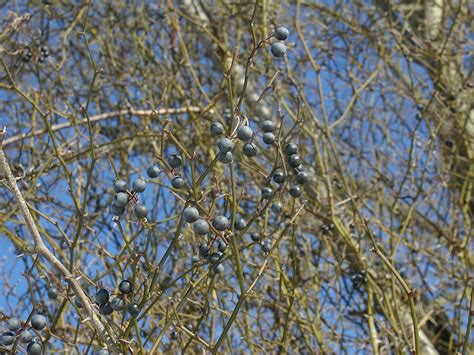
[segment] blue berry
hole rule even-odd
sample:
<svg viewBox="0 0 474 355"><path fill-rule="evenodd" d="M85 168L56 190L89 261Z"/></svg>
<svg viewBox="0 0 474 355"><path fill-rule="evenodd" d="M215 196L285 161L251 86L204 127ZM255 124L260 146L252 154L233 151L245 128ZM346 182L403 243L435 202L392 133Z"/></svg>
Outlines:
<svg viewBox="0 0 474 355"><path fill-rule="evenodd" d="M231 151L225 153L221 152L218 153L218 160L223 163L225 164L229 164L230 163L233 161L233 155Z"/></svg>
<svg viewBox="0 0 474 355"><path fill-rule="evenodd" d="M150 178L156 178L158 177L160 172L160 168L154 164L147 169L147 176Z"/></svg>
<svg viewBox="0 0 474 355"><path fill-rule="evenodd" d="M227 246L224 242L220 241L218 244L218 248L219 252L224 253L226 250Z"/></svg>
<svg viewBox="0 0 474 355"><path fill-rule="evenodd" d="M301 188L297 185L295 185L290 187L289 192L292 197L296 198L301 196Z"/></svg>
<svg viewBox="0 0 474 355"><path fill-rule="evenodd" d="M301 160L300 156L296 154L293 154L289 156L288 161L291 167L295 168L299 166L301 164Z"/></svg>
<svg viewBox="0 0 474 355"><path fill-rule="evenodd" d="M36 314L32 316L31 321L31 325L34 329L39 331L45 328L47 323L46 318L42 315Z"/></svg>
<svg viewBox="0 0 474 355"><path fill-rule="evenodd" d="M33 341L32 341L28 344L27 349L27 355L41 355L42 353L42 346L39 342Z"/></svg>
<svg viewBox="0 0 474 355"><path fill-rule="evenodd" d="M234 147L234 143L228 138L221 138L218 143L218 147L221 152L224 153L230 152L233 148Z"/></svg>
<svg viewBox="0 0 474 355"><path fill-rule="evenodd" d="M192 223L196 222L199 218L199 212L197 208L190 206L192 207L186 207L183 212L183 217L184 221L188 223Z"/></svg>
<svg viewBox="0 0 474 355"><path fill-rule="evenodd" d="M216 274L220 274L224 273L225 269L223 265L221 264L219 264L214 266L214 272L215 270Z"/></svg>
<svg viewBox="0 0 474 355"><path fill-rule="evenodd" d="M199 253L201 256L202 257L207 257L209 254L210 250L209 246L205 243L201 243L199 247Z"/></svg>
<svg viewBox="0 0 474 355"><path fill-rule="evenodd" d="M261 194L262 198L267 199L267 200L272 198L273 196L273 190L269 187L265 187L261 190Z"/></svg>
<svg viewBox="0 0 474 355"><path fill-rule="evenodd" d="M127 190L127 183L123 180L119 180L121 179L114 181L114 188L115 192L126 192Z"/></svg>
<svg viewBox="0 0 474 355"><path fill-rule="evenodd" d="M262 137L265 144L270 145L274 143L276 139L275 134L271 132L268 132L264 133L263 137Z"/></svg>
<svg viewBox="0 0 474 355"><path fill-rule="evenodd" d="M50 287L47 292L48 297L51 299L56 299L58 297L59 293L58 289L55 287Z"/></svg>
<svg viewBox="0 0 474 355"><path fill-rule="evenodd" d="M229 225L229 223L228 219L224 216L221 215L216 217L215 218L212 223L215 229L219 231L223 231L227 229Z"/></svg>
<svg viewBox="0 0 474 355"><path fill-rule="evenodd" d="M110 302L108 302L100 304L99 308L99 312L103 315L110 315L113 311L113 310L112 306Z"/></svg>
<svg viewBox="0 0 474 355"><path fill-rule="evenodd" d="M171 168L179 168L182 164L182 158L177 154L173 154L169 156L168 160L168 164L169 164Z"/></svg>
<svg viewBox="0 0 474 355"><path fill-rule="evenodd" d="M176 189L181 189L185 186L185 182L183 178L180 176L175 176L171 181L171 185Z"/></svg>
<svg viewBox="0 0 474 355"><path fill-rule="evenodd" d="M250 143L246 143L243 147L243 154L247 156L248 157L253 157L257 155L257 149L254 144Z"/></svg>
<svg viewBox="0 0 474 355"><path fill-rule="evenodd" d="M239 230L243 230L244 229L246 225L246 222L242 217L238 217L235 222L235 229Z"/></svg>
<svg viewBox="0 0 474 355"><path fill-rule="evenodd" d="M123 208L128 204L128 201L129 197L127 193L123 192L118 192L115 196L114 200L114 204L118 207Z"/></svg>
<svg viewBox="0 0 474 355"><path fill-rule="evenodd" d="M270 207L273 212L279 214L283 209L283 204L279 201L275 202L270 206L272 207Z"/></svg>
<svg viewBox="0 0 474 355"><path fill-rule="evenodd" d="M284 44L280 42L276 42L272 44L271 48L271 52L273 56L278 57L282 57L284 56L286 52L286 48Z"/></svg>
<svg viewBox="0 0 474 355"><path fill-rule="evenodd" d="M113 203L110 207L110 212L115 216L121 216L125 212L125 208L124 207L120 207L114 204Z"/></svg>
<svg viewBox="0 0 474 355"><path fill-rule="evenodd" d="M12 318L7 321L7 326L8 330L13 331L15 332L21 328L21 322L19 319L15 318Z"/></svg>
<svg viewBox="0 0 474 355"><path fill-rule="evenodd" d="M271 242L268 240L264 240L261 244L262 251L265 253L269 253L271 249Z"/></svg>
<svg viewBox="0 0 474 355"><path fill-rule="evenodd" d="M129 305L127 309L128 313L133 317L137 317L139 315L140 311L140 309L137 303L133 303Z"/></svg>
<svg viewBox="0 0 474 355"><path fill-rule="evenodd" d="M102 288L97 291L95 295L95 299L96 303L100 304L105 303L109 301L109 293L106 289Z"/></svg>
<svg viewBox="0 0 474 355"><path fill-rule="evenodd" d="M253 130L248 126L242 126L238 129L237 133L237 137L241 140L246 142L251 140L253 135Z"/></svg>
<svg viewBox="0 0 474 355"><path fill-rule="evenodd" d="M15 334L11 332L4 332L0 338L0 345L7 346L12 345L15 341Z"/></svg>
<svg viewBox="0 0 474 355"><path fill-rule="evenodd" d="M132 288L132 283L128 280L122 280L119 285L119 291L123 294L127 294L131 292Z"/></svg>
<svg viewBox="0 0 474 355"><path fill-rule="evenodd" d="M148 213L148 210L146 206L139 204L135 204L133 210L135 215L138 219L142 219L146 217Z"/></svg>
<svg viewBox="0 0 474 355"><path fill-rule="evenodd" d="M283 170L276 170L273 174L273 181L279 184L280 184L284 183L285 179L285 172L284 174Z"/></svg>
<svg viewBox="0 0 474 355"><path fill-rule="evenodd" d="M214 137L218 136L224 133L224 126L219 122L213 122L211 125L211 135Z"/></svg>
<svg viewBox="0 0 474 355"><path fill-rule="evenodd" d="M273 132L275 130L276 126L274 122L270 120L265 120L264 122L263 120L261 127L264 132Z"/></svg>
<svg viewBox="0 0 474 355"><path fill-rule="evenodd" d="M297 173L296 178L296 182L299 184L305 184L308 180L309 176L307 172L303 171L301 171Z"/></svg>
<svg viewBox="0 0 474 355"><path fill-rule="evenodd" d="M146 186L146 182L144 179L138 178L133 182L132 187L134 191L140 193L144 191L145 191Z"/></svg>
<svg viewBox="0 0 474 355"><path fill-rule="evenodd" d="M199 263L200 259L198 255L193 255L191 261L192 259L192 263L194 264Z"/></svg>
<svg viewBox="0 0 474 355"><path fill-rule="evenodd" d="M210 228L208 223L207 221L203 219L198 219L194 224L193 228L195 233L199 235L204 235L208 233L209 233Z"/></svg>
<svg viewBox="0 0 474 355"><path fill-rule="evenodd" d="M208 261L213 264L217 263L219 260L222 254L217 252L214 252L216 253L212 253L208 258Z"/></svg>
<svg viewBox="0 0 474 355"><path fill-rule="evenodd" d="M28 343L33 339L34 335L30 330L26 329L24 331L23 330L19 336L19 341L22 343Z"/></svg>
<svg viewBox="0 0 474 355"><path fill-rule="evenodd" d="M299 153L298 152L298 146L296 144L292 143L287 143L284 148L284 152L287 156L291 156L291 155Z"/></svg>
<svg viewBox="0 0 474 355"><path fill-rule="evenodd" d="M112 300L111 305L112 309L116 311L120 311L124 309L125 307L125 303L123 299L119 297L117 297Z"/></svg>
<svg viewBox="0 0 474 355"><path fill-rule="evenodd" d="M260 236L257 234L252 234L254 233L250 234L250 236L251 240L255 242L259 242L260 240Z"/></svg>
<svg viewBox="0 0 474 355"><path fill-rule="evenodd" d="M289 31L286 27L282 26L278 26L276 29L274 34L277 39L282 41L287 39L289 35Z"/></svg>

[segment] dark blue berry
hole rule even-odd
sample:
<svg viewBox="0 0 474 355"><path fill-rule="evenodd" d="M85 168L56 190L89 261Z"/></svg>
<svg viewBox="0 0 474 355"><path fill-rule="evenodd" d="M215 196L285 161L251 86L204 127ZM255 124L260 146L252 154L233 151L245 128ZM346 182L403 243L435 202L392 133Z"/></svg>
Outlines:
<svg viewBox="0 0 474 355"><path fill-rule="evenodd" d="M190 206L192 207L186 207L183 212L183 217L184 221L188 223L192 223L196 222L199 218L199 212L197 208Z"/></svg>
<svg viewBox="0 0 474 355"><path fill-rule="evenodd" d="M214 270L216 274L220 274L224 273L225 269L223 265L221 264L219 264L214 266Z"/></svg>
<svg viewBox="0 0 474 355"><path fill-rule="evenodd" d="M140 193L144 191L145 191L146 185L146 181L140 177L133 182L132 187L133 191Z"/></svg>
<svg viewBox="0 0 474 355"><path fill-rule="evenodd" d="M99 308L99 312L103 315L110 315L113 311L113 310L112 306L110 302L108 302L100 304Z"/></svg>
<svg viewBox="0 0 474 355"><path fill-rule="evenodd" d="M285 40L287 39L289 35L289 31L286 27L282 26L278 26L276 29L274 34L277 39L280 40Z"/></svg>
<svg viewBox="0 0 474 355"><path fill-rule="evenodd" d="M140 309L137 303L133 303L129 305L127 309L128 313L133 317L137 317L139 315L140 311Z"/></svg>
<svg viewBox="0 0 474 355"><path fill-rule="evenodd" d="M271 242L268 240L264 240L261 244L262 251L265 253L269 253L271 249Z"/></svg>
<svg viewBox="0 0 474 355"><path fill-rule="evenodd" d="M124 207L120 207L114 204L113 203L110 207L110 212L115 216L121 216L125 212L125 208Z"/></svg>
<svg viewBox="0 0 474 355"><path fill-rule="evenodd" d="M154 164L147 169L147 176L150 178L154 178L158 177L160 172L160 168Z"/></svg>
<svg viewBox="0 0 474 355"><path fill-rule="evenodd" d="M196 221L193 226L194 232L199 235L204 235L208 233L209 233L210 228L208 223L207 221L203 219L200 219Z"/></svg>
<svg viewBox="0 0 474 355"><path fill-rule="evenodd" d="M246 225L246 222L242 217L238 217L235 222L235 229L239 230L243 230L244 229Z"/></svg>
<svg viewBox="0 0 474 355"><path fill-rule="evenodd" d="M226 250L227 246L224 242L220 241L218 244L218 248L219 252L224 253Z"/></svg>
<svg viewBox="0 0 474 355"><path fill-rule="evenodd" d="M307 172L303 171L299 171L296 176L296 180L298 184L305 184L308 180L309 176Z"/></svg>
<svg viewBox="0 0 474 355"><path fill-rule="evenodd" d="M254 233L250 234L250 236L251 240L255 242L259 242L260 240L260 236L257 234L252 234Z"/></svg>
<svg viewBox="0 0 474 355"><path fill-rule="evenodd" d="M265 120L264 122L263 120L261 127L264 132L273 132L275 130L276 126L274 122L270 120Z"/></svg>
<svg viewBox="0 0 474 355"><path fill-rule="evenodd" d="M301 160L300 156L296 154L293 154L289 156L288 161L291 167L295 168L299 166L301 164Z"/></svg>
<svg viewBox="0 0 474 355"><path fill-rule="evenodd" d="M148 210L146 206L139 204L135 204L133 210L135 215L138 219L142 219L146 217L148 213Z"/></svg>
<svg viewBox="0 0 474 355"><path fill-rule="evenodd" d="M290 187L289 192L292 197L296 198L301 196L301 188L297 185L295 185Z"/></svg>
<svg viewBox="0 0 474 355"><path fill-rule="evenodd" d="M51 299L56 299L58 297L59 293L58 289L55 287L50 287L47 292L48 297Z"/></svg>
<svg viewBox="0 0 474 355"><path fill-rule="evenodd" d="M24 344L27 343L28 343L33 339L34 335L30 330L26 329L24 331L23 330L19 336L19 341Z"/></svg>
<svg viewBox="0 0 474 355"><path fill-rule="evenodd" d="M251 143L247 143L243 146L242 150L244 155L245 155L248 157L253 157L257 155L257 149L255 145Z"/></svg>
<svg viewBox="0 0 474 355"><path fill-rule="evenodd" d="M109 301L109 293L106 289L102 288L97 291L95 295L95 299L96 303L100 304L105 303Z"/></svg>
<svg viewBox="0 0 474 355"><path fill-rule="evenodd" d="M283 209L283 204L279 201L275 202L270 206L272 207L270 207L273 212L279 214Z"/></svg>
<svg viewBox="0 0 474 355"><path fill-rule="evenodd" d="M123 192L118 192L115 196L114 200L114 204L118 207L120 208L124 208L127 205L129 197L127 193Z"/></svg>
<svg viewBox="0 0 474 355"><path fill-rule="evenodd" d="M15 334L12 332L4 332L0 338L0 345L8 346L12 345L15 341Z"/></svg>
<svg viewBox="0 0 474 355"><path fill-rule="evenodd" d="M173 154L169 156L168 160L168 164L169 164L171 168L179 168L182 164L182 158L177 154Z"/></svg>
<svg viewBox="0 0 474 355"><path fill-rule="evenodd" d="M282 57L284 56L286 52L286 48L284 44L280 42L276 42L272 44L271 48L271 52L273 56L278 57Z"/></svg>
<svg viewBox="0 0 474 355"><path fill-rule="evenodd" d="M233 160L233 153L229 151L225 153L221 152L218 153L218 160L223 163L226 164L228 164L232 162Z"/></svg>
<svg viewBox="0 0 474 355"><path fill-rule="evenodd" d="M253 130L248 126L242 126L238 129L237 133L237 137L241 140L246 142L251 140L253 135Z"/></svg>
<svg viewBox="0 0 474 355"><path fill-rule="evenodd" d="M171 181L171 185L176 189L181 189L185 186L185 182L183 178L180 176L175 176Z"/></svg>
<svg viewBox="0 0 474 355"><path fill-rule="evenodd" d="M119 297L115 297L111 302L111 305L112 309L116 311L120 311L124 309L125 307L125 303L123 299Z"/></svg>
<svg viewBox="0 0 474 355"><path fill-rule="evenodd" d="M123 180L116 180L114 183L114 188L115 192L126 192L127 190L127 183Z"/></svg>
<svg viewBox="0 0 474 355"><path fill-rule="evenodd" d="M269 187L264 187L263 189L262 187L261 194L262 198L267 199L271 199L273 196L273 190Z"/></svg>
<svg viewBox="0 0 474 355"><path fill-rule="evenodd" d="M285 179L285 172L284 174L283 170L276 170L273 174L273 181L279 184L280 184L284 183Z"/></svg>
<svg viewBox="0 0 474 355"><path fill-rule="evenodd" d="M224 126L219 122L213 122L211 125L211 135L214 137L218 136L224 133Z"/></svg>
<svg viewBox="0 0 474 355"><path fill-rule="evenodd" d="M47 323L46 318L42 315L36 314L32 316L31 321L31 325L34 329L39 331L45 328Z"/></svg>
<svg viewBox="0 0 474 355"><path fill-rule="evenodd" d="M132 288L132 283L128 280L122 280L119 285L119 291L123 294L127 294L131 292Z"/></svg>
<svg viewBox="0 0 474 355"><path fill-rule="evenodd" d="M215 229L219 231L223 231L227 229L229 225L229 223L228 219L224 216L220 215L221 216L216 216L212 223Z"/></svg>
<svg viewBox="0 0 474 355"><path fill-rule="evenodd" d="M209 246L205 243L201 243L199 247L199 253L201 256L202 257L207 257L209 254L210 250Z"/></svg>
<svg viewBox="0 0 474 355"><path fill-rule="evenodd" d="M268 145L270 145L274 143L276 139L274 133L270 132L265 132L262 138L264 143Z"/></svg>
<svg viewBox="0 0 474 355"><path fill-rule="evenodd" d="M216 253L212 253L208 258L208 261L213 264L217 263L219 260L222 254L217 252L214 252Z"/></svg>
<svg viewBox="0 0 474 355"><path fill-rule="evenodd" d="M34 341L32 341L28 344L27 349L27 355L41 355L42 353L42 347L41 343Z"/></svg>
<svg viewBox="0 0 474 355"><path fill-rule="evenodd" d="M218 143L218 147L221 152L224 153L230 152L233 148L234 147L234 143L228 138L221 138Z"/></svg>
<svg viewBox="0 0 474 355"><path fill-rule="evenodd" d="M21 327L21 322L19 319L15 318L12 318L7 321L7 327L9 330L14 332L20 329Z"/></svg>
<svg viewBox="0 0 474 355"><path fill-rule="evenodd" d="M287 156L291 156L291 155L299 153L298 152L298 146L296 144L292 143L287 143L284 148L284 152Z"/></svg>

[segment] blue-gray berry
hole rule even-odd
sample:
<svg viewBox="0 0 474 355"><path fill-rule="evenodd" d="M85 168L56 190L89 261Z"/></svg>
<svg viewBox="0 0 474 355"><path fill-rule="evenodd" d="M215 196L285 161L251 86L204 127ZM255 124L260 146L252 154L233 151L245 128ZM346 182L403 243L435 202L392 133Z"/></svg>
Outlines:
<svg viewBox="0 0 474 355"><path fill-rule="evenodd" d="M300 156L296 154L293 154L289 156L288 161L291 167L295 168L299 166L301 164L301 160Z"/></svg>
<svg viewBox="0 0 474 355"><path fill-rule="evenodd" d="M7 322L7 327L10 331L14 331L14 332L20 329L21 327L21 321L17 318L10 318Z"/></svg>
<svg viewBox="0 0 474 355"><path fill-rule="evenodd" d="M222 254L218 252L216 252L212 253L208 258L208 261L213 264L217 263L219 260Z"/></svg>
<svg viewBox="0 0 474 355"><path fill-rule="evenodd" d="M113 310L112 306L110 302L108 302L100 304L99 308L99 312L103 315L110 315L113 311Z"/></svg>
<svg viewBox="0 0 474 355"><path fill-rule="evenodd" d="M146 217L148 213L148 210L146 206L137 203L137 204L134 205L133 211L135 215L138 219L142 219Z"/></svg>
<svg viewBox="0 0 474 355"><path fill-rule="evenodd" d="M252 234L254 233L250 234L250 236L251 240L255 242L259 242L260 240L260 236L257 234Z"/></svg>
<svg viewBox="0 0 474 355"><path fill-rule="evenodd" d="M226 164L228 164L232 162L233 160L233 153L229 151L225 153L221 152L218 153L218 160L223 163Z"/></svg>
<svg viewBox="0 0 474 355"><path fill-rule="evenodd" d="M214 266L214 270L216 274L220 274L224 273L225 269L223 265L221 264L219 264Z"/></svg>
<svg viewBox="0 0 474 355"><path fill-rule="evenodd" d="M116 311L120 311L124 309L125 307L125 303L123 299L119 297L115 297L111 302L111 305L112 309Z"/></svg>
<svg viewBox="0 0 474 355"><path fill-rule="evenodd" d="M207 257L209 254L210 250L209 246L205 243L201 243L199 247L199 253L201 257Z"/></svg>
<svg viewBox="0 0 474 355"><path fill-rule="evenodd" d="M140 193L144 191L145 191L146 185L146 181L140 177L133 182L132 187L133 191Z"/></svg>
<svg viewBox="0 0 474 355"><path fill-rule="evenodd" d="M275 134L271 132L268 132L264 133L263 137L262 137L265 144L270 145L274 143L276 139Z"/></svg>
<svg viewBox="0 0 474 355"><path fill-rule="evenodd" d="M196 222L199 218L199 212L197 208L190 206L191 207L186 207L183 211L183 217L184 221L188 223L192 223Z"/></svg>
<svg viewBox="0 0 474 355"><path fill-rule="evenodd" d="M114 188L115 192L126 192L127 190L127 183L123 180L119 180L121 179L114 181Z"/></svg>
<svg viewBox="0 0 474 355"><path fill-rule="evenodd" d="M219 122L213 122L211 125L211 135L214 137L218 136L224 133L224 126Z"/></svg>
<svg viewBox="0 0 474 355"><path fill-rule="evenodd" d="M224 216L220 215L215 217L212 223L215 229L219 231L223 231L227 229L229 225L229 223L228 219Z"/></svg>
<svg viewBox="0 0 474 355"><path fill-rule="evenodd" d="M219 240L218 247L219 252L224 253L226 250L227 246L224 242L220 241Z"/></svg>
<svg viewBox="0 0 474 355"><path fill-rule="evenodd" d="M129 305L127 309L128 313L133 317L137 317L139 315L140 311L140 309L137 303L133 303Z"/></svg>
<svg viewBox="0 0 474 355"><path fill-rule="evenodd" d="M160 172L160 168L154 164L147 169L147 176L150 178L154 178L158 177Z"/></svg>
<svg viewBox="0 0 474 355"><path fill-rule="evenodd" d="M131 281L127 280L122 280L119 285L119 290L122 294L126 294L130 293L132 289L132 285Z"/></svg>
<svg viewBox="0 0 474 355"><path fill-rule="evenodd" d="M273 196L273 190L269 187L264 187L263 189L262 187L261 194L262 198L267 199L271 199Z"/></svg>
<svg viewBox="0 0 474 355"><path fill-rule="evenodd" d="M32 316L31 321L31 325L34 329L39 331L45 328L47 323L46 318L42 315L36 314Z"/></svg>
<svg viewBox="0 0 474 355"><path fill-rule="evenodd" d="M243 147L242 151L244 152L242 153L248 157L253 157L257 155L257 149L255 145L251 143L246 143Z"/></svg>
<svg viewBox="0 0 474 355"><path fill-rule="evenodd" d="M122 208L124 208L128 203L129 196L128 195L126 192L118 192L115 196L114 200L114 204L119 207Z"/></svg>
<svg viewBox="0 0 474 355"><path fill-rule="evenodd" d="M113 203L110 207L110 212L115 216L121 216L125 212L125 208L123 207L118 206L114 204Z"/></svg>
<svg viewBox="0 0 474 355"><path fill-rule="evenodd" d="M269 253L271 249L271 242L268 240L264 240L261 244L262 251L265 253Z"/></svg>
<svg viewBox="0 0 474 355"><path fill-rule="evenodd" d="M0 338L0 345L7 346L8 346L12 345L15 341L15 334L12 332L6 332L2 334Z"/></svg>
<svg viewBox="0 0 474 355"><path fill-rule="evenodd" d="M284 183L285 179L285 175L284 171L279 169L280 170L276 170L273 174L273 181L279 184L280 184Z"/></svg>
<svg viewBox="0 0 474 355"><path fill-rule="evenodd" d="M253 135L253 130L248 126L242 126L238 129L237 133L237 137L241 140L246 142L251 140Z"/></svg>
<svg viewBox="0 0 474 355"><path fill-rule="evenodd" d="M244 229L246 225L246 222L242 217L238 217L235 222L235 229L239 230L243 230Z"/></svg>
<svg viewBox="0 0 474 355"><path fill-rule="evenodd" d="M300 186L296 185L294 185L290 187L289 192L292 197L296 198L301 196L301 190Z"/></svg>
<svg viewBox="0 0 474 355"><path fill-rule="evenodd" d="M282 41L287 39L289 35L289 31L286 27L282 26L278 26L276 29L274 34L277 39Z"/></svg>
<svg viewBox="0 0 474 355"><path fill-rule="evenodd" d="M178 168L181 166L182 162L182 158L177 154L173 154L169 156L168 160L168 164L169 164L171 168Z"/></svg>
<svg viewBox="0 0 474 355"><path fill-rule="evenodd" d="M218 147L221 152L224 153L230 152L233 148L234 147L234 143L228 138L224 138L221 138L218 143Z"/></svg>
<svg viewBox="0 0 474 355"><path fill-rule="evenodd" d="M199 235L204 235L208 233L209 233L210 229L209 225L207 221L203 219L199 219L194 223L193 228L194 232Z"/></svg>
<svg viewBox="0 0 474 355"><path fill-rule="evenodd" d="M48 297L51 299L55 299L57 298L59 294L59 290L55 287L50 287L47 292Z"/></svg>
<svg viewBox="0 0 474 355"><path fill-rule="evenodd" d="M309 175L308 173L304 171L301 171L297 173L296 178L296 182L299 184L304 184L308 181Z"/></svg>
<svg viewBox="0 0 474 355"><path fill-rule="evenodd" d="M286 48L284 44L280 42L276 42L272 44L271 48L271 52L273 56L278 57L282 57L284 56L286 52Z"/></svg>
<svg viewBox="0 0 474 355"><path fill-rule="evenodd" d="M180 176L175 176L171 181L171 185L176 189L181 189L185 186L185 182L183 178Z"/></svg>
<svg viewBox="0 0 474 355"><path fill-rule="evenodd" d="M100 304L105 303L109 301L109 292L104 288L102 288L97 291L95 295L95 299L96 303Z"/></svg>
<svg viewBox="0 0 474 355"><path fill-rule="evenodd" d="M279 214L283 209L283 204L279 201L277 201L272 204L270 208L274 213Z"/></svg>
<svg viewBox="0 0 474 355"><path fill-rule="evenodd" d="M32 341L28 344L27 349L27 355L41 355L42 353L42 347L41 343L34 341Z"/></svg>
<svg viewBox="0 0 474 355"><path fill-rule="evenodd" d="M284 148L284 152L287 156L291 156L291 155L299 153L298 152L298 146L296 144L292 143L287 143Z"/></svg>
<svg viewBox="0 0 474 355"><path fill-rule="evenodd" d="M270 120L265 120L264 122L263 120L261 127L264 132L273 132L275 130L276 126L274 122Z"/></svg>
<svg viewBox="0 0 474 355"><path fill-rule="evenodd" d="M27 343L28 343L33 339L34 335L30 330L26 329L24 331L23 330L19 336L19 341L24 344Z"/></svg>

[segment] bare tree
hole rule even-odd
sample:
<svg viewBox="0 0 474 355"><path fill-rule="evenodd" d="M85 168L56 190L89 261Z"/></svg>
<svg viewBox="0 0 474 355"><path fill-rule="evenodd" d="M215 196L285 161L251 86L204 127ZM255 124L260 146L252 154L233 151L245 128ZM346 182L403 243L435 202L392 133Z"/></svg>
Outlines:
<svg viewBox="0 0 474 355"><path fill-rule="evenodd" d="M50 1L1 3L0 42L0 125L5 126L0 153L0 211L2 247L2 316L6 333L0 337L1 346L8 351L78 352L145 353L179 352L326 353L400 353L435 354L468 353L472 318L472 216L474 209L474 124L471 23L472 11L467 1L290 1L121 1L110 2ZM45 316L47 327L38 327L36 316ZM21 319L21 328L15 328L15 318Z"/></svg>

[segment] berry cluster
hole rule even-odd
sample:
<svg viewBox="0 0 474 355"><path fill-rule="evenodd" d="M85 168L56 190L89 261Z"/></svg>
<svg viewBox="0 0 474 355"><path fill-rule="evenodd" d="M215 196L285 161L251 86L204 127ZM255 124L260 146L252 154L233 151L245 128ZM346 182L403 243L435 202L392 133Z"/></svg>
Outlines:
<svg viewBox="0 0 474 355"><path fill-rule="evenodd" d="M278 26L275 31L274 35L278 41L279 42L274 42L271 47L271 52L273 56L278 57L282 57L284 56L286 52L286 48L284 44L279 41L284 41L288 38L289 34L289 30L286 27L282 26Z"/></svg>
<svg viewBox="0 0 474 355"><path fill-rule="evenodd" d="M118 217L123 215L129 202L133 202L133 212L136 217L141 220L147 217L148 213L148 210L146 206L138 202L138 193L144 192L146 188L146 180L142 178L138 178L132 182L132 191L128 190L128 186L126 181L119 179L114 182L115 197L110 209L110 211L113 215ZM158 177L160 170L158 166L152 165L147 170L147 174L149 178L154 178Z"/></svg>
<svg viewBox="0 0 474 355"><path fill-rule="evenodd" d="M47 323L46 317L40 314L34 314L29 321L30 328L27 323L22 324L22 322L17 318L11 318L6 321L7 332L3 333L0 337L0 347L4 347L4 348L12 346L16 348L19 346L25 346L27 355L37 355L42 354L43 348L40 337L36 333L42 330L46 327Z"/></svg>
<svg viewBox="0 0 474 355"><path fill-rule="evenodd" d="M29 62L35 53L35 57L39 61L37 62L42 63L48 58L50 54L49 49L48 47L43 45L43 46L38 47L40 48L38 49L33 50L30 46L26 46L23 50L23 54L22 59L25 63Z"/></svg>
<svg viewBox="0 0 474 355"><path fill-rule="evenodd" d="M126 305L126 295L130 294L132 290L132 283L128 280L124 280L120 282L118 289L119 288L120 295L110 300L110 294L108 290L104 288L100 288L95 294L94 299L99 307L99 312L103 315L108 316L114 311L122 311L126 308L127 312L133 317L137 317L140 312L140 308L137 303L132 302ZM80 302L75 305L77 306L81 306Z"/></svg>

